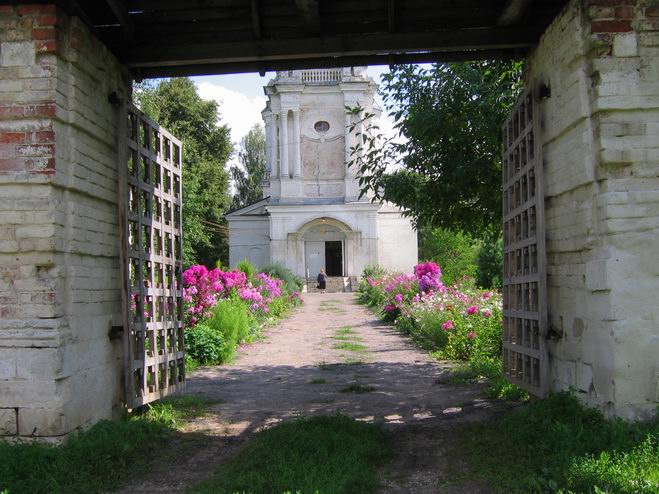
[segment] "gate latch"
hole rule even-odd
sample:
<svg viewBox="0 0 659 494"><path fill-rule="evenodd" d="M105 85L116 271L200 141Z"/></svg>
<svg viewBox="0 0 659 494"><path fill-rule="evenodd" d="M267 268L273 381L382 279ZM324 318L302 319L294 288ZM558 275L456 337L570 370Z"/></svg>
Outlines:
<svg viewBox="0 0 659 494"><path fill-rule="evenodd" d="M124 326L111 326L108 332L108 336L110 340L114 340L121 339L123 335L124 330Z"/></svg>

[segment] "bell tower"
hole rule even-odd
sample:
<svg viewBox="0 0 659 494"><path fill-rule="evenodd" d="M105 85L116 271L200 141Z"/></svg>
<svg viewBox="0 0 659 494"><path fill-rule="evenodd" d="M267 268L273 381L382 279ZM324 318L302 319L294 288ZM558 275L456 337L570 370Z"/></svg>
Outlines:
<svg viewBox="0 0 659 494"><path fill-rule="evenodd" d="M287 71L280 72L263 88L268 100L262 114L266 130L267 165L264 185L264 195L270 198L270 204L335 204L357 201L359 194L358 178L355 170L347 165L351 158L351 149L356 143L356 136L365 131L359 117L347 114L347 108L361 107L361 111L379 116L381 112L373 100L378 85L367 76L365 67L336 68ZM350 133L350 127L354 122L355 127Z"/></svg>

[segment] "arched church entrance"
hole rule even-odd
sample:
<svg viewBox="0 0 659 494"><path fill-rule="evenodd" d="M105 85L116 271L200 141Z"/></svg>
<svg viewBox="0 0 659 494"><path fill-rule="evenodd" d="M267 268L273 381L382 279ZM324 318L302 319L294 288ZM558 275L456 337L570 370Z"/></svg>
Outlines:
<svg viewBox="0 0 659 494"><path fill-rule="evenodd" d="M321 269L325 269L327 276L345 276L346 271L345 266L346 254L345 256L346 235L335 225L324 223L313 226L307 230L303 236L305 251L305 271L308 278L314 277Z"/></svg>

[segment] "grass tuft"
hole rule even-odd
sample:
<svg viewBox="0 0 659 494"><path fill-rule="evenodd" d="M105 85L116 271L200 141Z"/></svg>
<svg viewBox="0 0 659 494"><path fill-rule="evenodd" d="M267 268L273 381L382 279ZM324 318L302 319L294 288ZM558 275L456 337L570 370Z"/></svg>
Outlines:
<svg viewBox="0 0 659 494"><path fill-rule="evenodd" d="M373 386L356 383L353 383L340 390L341 392L346 393L365 394L374 391L376 388Z"/></svg>
<svg viewBox="0 0 659 494"><path fill-rule="evenodd" d="M462 362L452 369L451 374L446 382L447 384L459 386L483 381L487 381L487 397L500 399L508 401L529 401L529 394L525 390L515 385L508 382L503 376L501 372L501 360L498 358L479 357L466 362ZM436 353L431 353L431 357L442 358Z"/></svg>
<svg viewBox="0 0 659 494"><path fill-rule="evenodd" d="M597 411L585 408L571 395L562 392L544 400L514 411L495 423L484 424L472 427L466 433L465 451L474 474L488 481L501 492L512 493L543 492L597 494L657 494L659 490L659 423L646 424L625 422L621 420L607 420Z"/></svg>
<svg viewBox="0 0 659 494"><path fill-rule="evenodd" d="M346 326L336 330L335 334L331 338L336 340L349 341L357 342L362 340L354 330L350 326Z"/></svg>
<svg viewBox="0 0 659 494"><path fill-rule="evenodd" d="M391 448L387 437L381 428L370 424L362 423L341 415L299 419L273 427L257 434L239 455L224 466L213 476L192 489L192 494L230 494L243 492L253 494L275 494L287 492L334 494L354 493L367 494L376 492L380 485L376 468L391 456Z"/></svg>
<svg viewBox="0 0 659 494"><path fill-rule="evenodd" d="M326 379L318 378L316 379L314 379L309 382L311 384L327 384L327 380Z"/></svg>
<svg viewBox="0 0 659 494"><path fill-rule="evenodd" d="M345 341L340 343L336 343L332 348L339 350L344 350L357 353L364 353L369 349L365 345L349 341Z"/></svg>

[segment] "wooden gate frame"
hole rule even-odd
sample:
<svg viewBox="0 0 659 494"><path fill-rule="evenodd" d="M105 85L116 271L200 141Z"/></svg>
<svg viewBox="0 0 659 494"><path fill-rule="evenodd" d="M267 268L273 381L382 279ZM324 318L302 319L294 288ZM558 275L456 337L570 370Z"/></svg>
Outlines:
<svg viewBox="0 0 659 494"><path fill-rule="evenodd" d="M130 103L120 121L119 131L121 137L119 171L121 267L124 336L124 378L127 409L132 409L164 397L181 389L185 383L185 370L182 283L182 146L180 141Z"/></svg>
<svg viewBox="0 0 659 494"><path fill-rule="evenodd" d="M506 378L537 396L545 397L549 390L547 330L546 248L545 243L544 188L541 130L537 97L530 89L518 101L502 128L503 138L502 162L503 192L504 269L503 276L503 371Z"/></svg>

